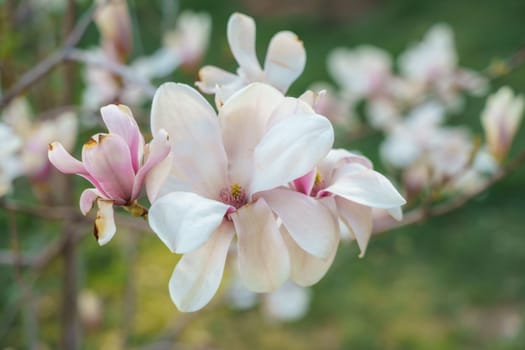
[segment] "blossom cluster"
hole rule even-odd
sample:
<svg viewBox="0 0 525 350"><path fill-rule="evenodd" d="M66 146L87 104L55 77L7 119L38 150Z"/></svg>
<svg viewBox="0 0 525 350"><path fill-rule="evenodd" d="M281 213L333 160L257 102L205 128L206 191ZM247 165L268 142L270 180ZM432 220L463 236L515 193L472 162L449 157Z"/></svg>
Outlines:
<svg viewBox="0 0 525 350"><path fill-rule="evenodd" d="M254 18L235 12L227 23L227 41L239 68L233 73L211 65L200 68L196 87L167 81L157 88L151 102L149 134L142 133L131 109L120 101L138 109L148 98L139 87L103 66L89 66L85 72L86 87L82 105L90 110L103 106L99 111L108 132L95 134L82 145L80 161L73 156L78 124L76 113L63 111L42 122L32 122L27 100L15 99L3 114L0 129L2 138L0 170L0 196L7 194L14 178L25 174L33 183L45 183L51 174L51 164L62 173L79 175L93 185L80 194L80 212L86 216L96 204L95 236L100 246L109 243L116 233L115 209L121 208L147 220L152 231L171 252L181 254L168 283L172 301L180 311L196 311L207 305L218 291L230 259L236 281L229 295L242 295L252 301L240 305L252 305L255 293L277 292L263 302L272 315L290 320L300 316L308 303L309 291L302 289L320 281L334 261L342 237L355 241L363 258L378 218L402 220L402 206L417 201L426 190L468 191L479 187L486 175L495 173L505 162L522 116L525 101L506 86L489 96L480 118L486 136L477 138L467 128L446 125L447 116L461 112L465 94L482 95L488 91L488 79L481 74L459 66L451 29L444 24L433 26L420 43L414 44L399 56L397 73L388 52L371 46L334 50L328 57L328 67L340 90L320 82L299 96L288 96L288 89L302 73L306 64L306 50L296 33L280 31L270 39L263 66L255 52L256 29ZM90 53L104 62L118 65L148 83L171 74L176 68L193 69L200 63L209 40L211 21L207 14L181 12L175 28L165 33L163 46L151 55L132 59L132 25L125 1L116 1L96 10L95 19L100 35L100 45ZM378 151L391 176L386 177L360 152L334 147L334 123L358 128L355 117L362 104L370 125L386 136ZM282 301L289 295L301 301L281 313ZM139 202L144 191L150 203L149 208ZM212 95L214 106L201 94ZM402 194L395 187L401 183Z"/></svg>

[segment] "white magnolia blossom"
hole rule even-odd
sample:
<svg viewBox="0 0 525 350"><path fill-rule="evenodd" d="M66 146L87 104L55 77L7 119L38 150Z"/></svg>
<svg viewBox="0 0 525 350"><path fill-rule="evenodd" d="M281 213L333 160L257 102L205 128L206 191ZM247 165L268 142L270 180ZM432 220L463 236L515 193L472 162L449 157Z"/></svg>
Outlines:
<svg viewBox="0 0 525 350"><path fill-rule="evenodd" d="M215 293L221 281L226 257L232 240L236 235L240 276L245 286L254 292L266 292L278 289L291 275L294 262L288 247L293 245L321 259L332 259L337 247L339 233L329 210L318 201L282 187L311 170L329 151L333 142L333 130L328 120L314 112L310 106L298 99L288 98L272 86L254 82L238 92L225 102L218 114L198 92L186 85L167 83L159 88L153 100L151 126L154 134L165 128L170 136L172 162L170 175L163 184L158 181L147 183L148 193L153 201L149 214L149 223L152 229L171 250L184 255L177 265L170 280L170 294L174 303L181 311L195 311L206 305ZM307 269L302 274L311 274Z"/></svg>
<svg viewBox="0 0 525 350"><path fill-rule="evenodd" d="M239 65L236 75L214 66L205 66L199 72L199 81L195 83L203 93L215 94L216 103L219 107L238 90L252 82L263 82L273 86L283 93L287 91L289 87L299 76L303 71L306 61L306 54L302 43L294 33L287 31L280 31L272 37L267 51L263 69L261 67L256 55L255 44L256 27L253 18L236 12L229 18L227 29L228 42L233 55Z"/></svg>
<svg viewBox="0 0 525 350"><path fill-rule="evenodd" d="M487 89L487 80L479 74L471 70L460 68L454 42L454 35L452 30L447 24L435 24L426 34L422 41L414 44L399 56L399 65L402 76L408 79L408 81L416 85L422 94L426 94L428 89L450 108L457 110L462 106L463 102L460 92L465 91L475 95L483 95Z"/></svg>
<svg viewBox="0 0 525 350"><path fill-rule="evenodd" d="M481 120L485 133L487 145L490 152L496 159L501 160L505 157L509 150L517 130L523 117L524 99L522 95L514 95L513 91L508 87L502 87L494 94L489 97L485 107L481 115Z"/></svg>
<svg viewBox="0 0 525 350"><path fill-rule="evenodd" d="M328 70L339 85L352 99L359 99L381 94L385 92L392 77L391 68L392 64L392 60L389 54L385 51L376 47L366 45L362 45L353 49L339 48L332 51L328 58Z"/></svg>
<svg viewBox="0 0 525 350"><path fill-rule="evenodd" d="M264 296L262 304L264 313L265 316L272 321L283 322L289 322L296 321L304 317L308 312L312 296L311 290L307 288L299 286L290 281L288 281L275 291Z"/></svg>
<svg viewBox="0 0 525 350"><path fill-rule="evenodd" d="M75 144L77 134L78 122L76 114L69 110L58 113L55 117L43 120L33 120L33 115L28 102L25 98L19 97L10 103L8 107L4 110L3 117L4 121L9 125L20 140L21 146L18 153L19 163L19 169L24 175L29 177L35 181L46 181L50 174L51 167L47 157L48 145L54 141L58 141L62 143L67 150L72 150Z"/></svg>

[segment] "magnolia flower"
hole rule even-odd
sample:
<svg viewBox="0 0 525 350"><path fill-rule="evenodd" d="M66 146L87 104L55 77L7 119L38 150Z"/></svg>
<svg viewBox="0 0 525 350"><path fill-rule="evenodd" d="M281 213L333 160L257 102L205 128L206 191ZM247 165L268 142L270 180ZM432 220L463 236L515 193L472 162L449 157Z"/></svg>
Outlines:
<svg viewBox="0 0 525 350"><path fill-rule="evenodd" d="M290 275L290 257L279 224L287 228L289 235L301 248L322 258L329 258L335 242L333 220L328 210L314 200L281 187L311 170L328 152L333 142L333 129L326 118L316 114L307 104L297 99L284 97L277 89L263 83L253 83L238 92L225 102L218 114L197 91L186 85L167 83L158 88L153 101L151 125L154 135L164 128L169 131L173 160L171 173L163 184L147 182L148 190L155 199L149 211L149 225L171 251L185 254L175 268L169 283L170 295L176 306L183 311L195 311L207 304L219 287L229 246L236 234L240 276L245 286L254 292L267 292L277 289Z"/></svg>
<svg viewBox="0 0 525 350"><path fill-rule="evenodd" d="M485 107L481 115L481 121L484 129L489 150L495 158L501 161L507 155L522 118L524 106L524 99L522 95L516 96L509 87L502 87L494 94L489 97Z"/></svg>
<svg viewBox="0 0 525 350"><path fill-rule="evenodd" d="M312 296L311 295L311 290L297 285L291 282L287 282L274 292L265 295L263 302L263 310L266 317L273 321L288 322L296 321L304 317L308 312Z"/></svg>
<svg viewBox="0 0 525 350"><path fill-rule="evenodd" d="M407 168L415 162L427 151L431 148L431 143L437 133L440 126L444 119L444 111L441 105L430 102L419 106L410 112L406 119L391 129L388 135L380 147L380 153L383 160L390 165L399 168Z"/></svg>
<svg viewBox="0 0 525 350"><path fill-rule="evenodd" d="M264 82L273 86L283 93L287 91L290 85L297 79L304 69L306 58L306 54L302 43L294 33L287 31L281 31L274 35L269 44L263 70L260 65L255 52L255 22L251 17L235 12L229 19L227 29L227 37L232 53L239 65L236 75L213 66L205 66L199 72L199 81L195 83L203 93L215 94L217 106L221 105L238 90L252 82Z"/></svg>
<svg viewBox="0 0 525 350"><path fill-rule="evenodd" d="M372 232L372 208L382 208L388 210L391 216L398 220L402 218L401 206L407 203L386 177L373 170L371 162L365 157L351 153L343 149L336 149L330 151L326 158L319 163L316 168L304 176L295 180L293 184L295 190L304 194L318 199L324 203L347 227L351 236L356 240L361 252L360 256L364 256L368 242ZM313 259L303 254L303 259Z"/></svg>
<svg viewBox="0 0 525 350"><path fill-rule="evenodd" d="M113 0L109 1L98 0L98 6L95 12L94 20L101 35L102 45L106 54L113 59L123 63L131 52L132 46L132 27L126 0Z"/></svg>
<svg viewBox="0 0 525 350"><path fill-rule="evenodd" d="M454 42L453 30L447 24L437 24L430 29L421 42L414 44L398 57L401 74L419 87L421 93L427 93L427 89L431 89L433 93L451 109L459 110L464 102L460 92L466 91L474 95L483 95L487 89L487 80L478 73L471 70L460 68Z"/></svg>
<svg viewBox="0 0 525 350"><path fill-rule="evenodd" d="M9 126L4 123L0 122L0 197L4 196L11 188L11 184L14 179L22 173L21 163L17 153L22 145L22 141Z"/></svg>
<svg viewBox="0 0 525 350"><path fill-rule="evenodd" d="M19 97L10 103L5 110L2 117L20 139L21 145L18 155L19 159L19 170L25 175L36 181L44 181L48 180L50 174L51 166L46 156L49 143L57 140L61 142L66 150L70 150L74 147L77 131L77 116L71 111L67 110L59 113L56 117L43 120L33 120L33 116L28 102L24 97Z"/></svg>
<svg viewBox="0 0 525 350"><path fill-rule="evenodd" d="M331 52L328 58L328 70L340 86L350 95L357 99L384 93L391 78L391 66L392 64L390 56L386 51L372 46L363 45L351 50L343 48L338 48Z"/></svg>
<svg viewBox="0 0 525 350"><path fill-rule="evenodd" d="M52 164L61 172L67 174L76 174L85 178L95 187L83 191L80 198L80 210L85 215L89 212L95 202L99 205L94 232L100 246L110 241L116 231L113 215L113 205L128 207L133 212L141 209L135 202L141 192L145 179L150 171L168 156L170 148L166 132L161 130L156 133L156 137L148 144L144 145L144 140L129 108L125 106L109 105L101 108L102 117L110 133L102 133L92 136L90 140L84 144L82 151L82 162L75 159L66 151L61 143L55 142L49 145L48 157ZM145 212L139 212L140 216Z"/></svg>

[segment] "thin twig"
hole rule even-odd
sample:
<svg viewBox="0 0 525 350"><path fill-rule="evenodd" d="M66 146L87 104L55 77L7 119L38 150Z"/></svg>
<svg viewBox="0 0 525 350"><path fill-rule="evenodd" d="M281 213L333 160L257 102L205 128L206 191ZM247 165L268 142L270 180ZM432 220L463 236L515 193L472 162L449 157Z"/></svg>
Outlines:
<svg viewBox="0 0 525 350"><path fill-rule="evenodd" d="M148 80L142 78L136 74L129 68L126 66L109 60L102 57L96 56L85 51L77 49L73 49L68 52L64 58L65 60L79 62L84 64L98 67L106 70L119 76L126 81L135 84L141 88L149 97L153 97L156 89Z"/></svg>
<svg viewBox="0 0 525 350"><path fill-rule="evenodd" d="M63 62L70 50L72 50L78 43L83 36L92 20L97 6L95 1L93 4L83 15L73 30L68 37L61 49L54 53L27 72L0 98L0 111L4 108L15 98L24 92L30 87L51 72L56 67Z"/></svg>

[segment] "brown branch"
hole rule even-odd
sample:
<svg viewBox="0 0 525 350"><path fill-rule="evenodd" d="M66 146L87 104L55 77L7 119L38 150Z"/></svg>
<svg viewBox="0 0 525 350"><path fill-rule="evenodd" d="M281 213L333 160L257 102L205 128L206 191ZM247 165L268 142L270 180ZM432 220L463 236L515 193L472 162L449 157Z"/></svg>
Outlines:
<svg viewBox="0 0 525 350"><path fill-rule="evenodd" d="M68 37L61 49L54 53L27 72L0 98L0 111L4 108L15 98L24 92L35 83L43 78L64 61L68 54L78 43L83 36L92 20L97 6L95 2L82 16L73 30Z"/></svg>

